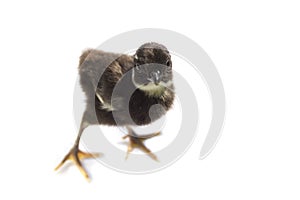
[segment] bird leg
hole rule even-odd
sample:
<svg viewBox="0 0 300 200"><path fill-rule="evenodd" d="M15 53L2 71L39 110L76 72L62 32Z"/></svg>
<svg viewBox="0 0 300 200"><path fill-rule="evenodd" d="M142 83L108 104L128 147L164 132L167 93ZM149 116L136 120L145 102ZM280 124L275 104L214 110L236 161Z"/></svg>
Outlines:
<svg viewBox="0 0 300 200"><path fill-rule="evenodd" d="M161 134L161 132L154 133L146 135L140 136L137 135L132 129L133 128L127 127L128 133L128 135L124 136L123 139L129 138L129 142L127 152L125 159L128 159L129 154L133 151L134 148L137 148L144 152L150 157L154 160L157 161L158 161L157 156L151 152L151 150L146 147L144 143L145 140L152 138Z"/></svg>
<svg viewBox="0 0 300 200"><path fill-rule="evenodd" d="M80 126L79 132L76 140L74 145L69 152L63 159L55 169L56 170L57 170L68 160L72 161L78 168L84 177L89 181L89 176L86 170L83 165L82 166L81 160L88 158L92 158L100 156L98 155L100 154L92 153L81 152L83 151L79 150L79 144L82 133L84 130L88 125L87 123L83 122L82 122Z"/></svg>

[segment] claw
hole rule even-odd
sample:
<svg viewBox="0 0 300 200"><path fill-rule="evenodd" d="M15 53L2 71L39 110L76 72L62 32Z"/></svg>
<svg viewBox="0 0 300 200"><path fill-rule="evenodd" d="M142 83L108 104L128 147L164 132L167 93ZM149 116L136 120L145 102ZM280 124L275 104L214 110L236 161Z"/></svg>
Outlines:
<svg viewBox="0 0 300 200"><path fill-rule="evenodd" d="M68 160L72 161L78 168L84 177L89 181L90 181L89 175L88 174L86 170L83 166L81 162L81 160L89 158L99 157L101 155L97 153L89 153L83 152L77 148L72 148L70 151L58 165L55 169L55 171L57 170Z"/></svg>
<svg viewBox="0 0 300 200"><path fill-rule="evenodd" d="M129 156L129 155L133 150L133 149L137 148L144 152L145 153L154 160L157 161L158 161L157 157L153 152L152 154L151 150L146 147L144 143L145 140L152 138L161 134L160 132L155 133L141 136L141 137L136 135L131 129L129 133L129 134L123 137L123 139L129 138L129 142L127 151L125 159L127 160Z"/></svg>

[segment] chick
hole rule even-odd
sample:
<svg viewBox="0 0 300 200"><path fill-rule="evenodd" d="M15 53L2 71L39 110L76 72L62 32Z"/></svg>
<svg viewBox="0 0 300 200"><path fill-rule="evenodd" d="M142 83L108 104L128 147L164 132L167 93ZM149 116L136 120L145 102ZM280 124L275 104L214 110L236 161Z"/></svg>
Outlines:
<svg viewBox="0 0 300 200"><path fill-rule="evenodd" d="M123 139L128 138L129 140L126 158L134 148L138 148L150 156L152 159L157 160L157 157L144 145L143 141L149 138L159 135L161 132L144 135L141 137L130 128L135 125L145 125L149 124L163 116L172 106L174 99L174 92L171 55L165 46L154 42L150 42L142 45L133 56L124 54L109 53L100 50L90 49L83 52L80 58L79 65L80 84L86 96L86 108L83 115L77 138L73 147L56 168L57 171L68 159L74 162L84 176L88 179L88 174L81 162L82 159L98 156L98 154L94 154L83 152L79 149L79 142L84 129L91 125L98 125L125 126L128 131L128 135L124 136Z"/></svg>

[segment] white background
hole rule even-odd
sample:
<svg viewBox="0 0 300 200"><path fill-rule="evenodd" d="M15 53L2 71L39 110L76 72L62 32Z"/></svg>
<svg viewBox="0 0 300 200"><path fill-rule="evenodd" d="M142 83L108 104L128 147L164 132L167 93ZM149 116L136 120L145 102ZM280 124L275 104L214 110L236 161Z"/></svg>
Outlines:
<svg viewBox="0 0 300 200"><path fill-rule="evenodd" d="M300 147L299 124L300 102L299 87L300 17L298 1L255 1L202 1L175 3L175 1L83 1L79 2L75 1L12 1L0 3L0 19L1 23L0 40L1 69L0 78L1 101L0 108L1 134L0 147L1 153L0 178L1 188L0 199L30 198L35 199L65 199L69 198L88 199L130 199L134 198L149 199L167 198L208 199L299 199L300 169ZM212 153L204 160L198 160L203 133L199 135L190 149L183 158L167 169L152 174L142 175L131 175L119 173L98 164L92 160L85 162L94 180L89 184L83 179L75 167L71 166L63 173L56 173L52 170L73 143L76 133L72 111L73 91L77 73L78 56L84 48L95 47L114 35L134 29L148 27L169 29L182 33L200 44L210 56L216 65L224 83L227 101L226 123L220 141Z"/></svg>

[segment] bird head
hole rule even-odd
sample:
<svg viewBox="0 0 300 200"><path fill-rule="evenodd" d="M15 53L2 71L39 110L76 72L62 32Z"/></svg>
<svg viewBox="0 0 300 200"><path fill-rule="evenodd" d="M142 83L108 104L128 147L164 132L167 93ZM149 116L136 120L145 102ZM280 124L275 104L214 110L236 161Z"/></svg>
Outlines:
<svg viewBox="0 0 300 200"><path fill-rule="evenodd" d="M144 91L152 93L161 91L167 87L170 87L172 84L172 65L171 56L169 52L166 47L162 45L157 43L151 42L152 43L147 43L141 46L136 52L134 56L134 60L135 66L133 70L133 74L132 78L134 83L136 87Z"/></svg>

